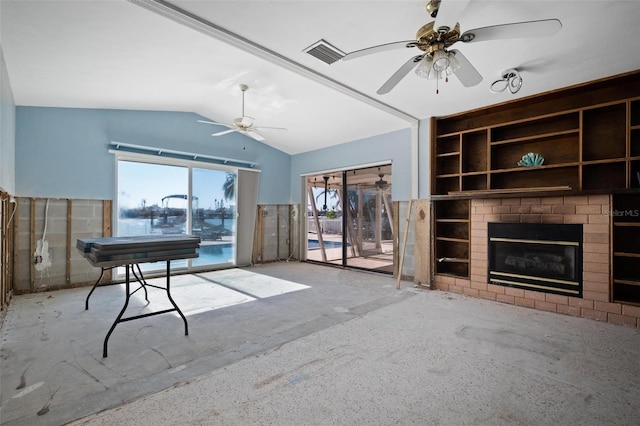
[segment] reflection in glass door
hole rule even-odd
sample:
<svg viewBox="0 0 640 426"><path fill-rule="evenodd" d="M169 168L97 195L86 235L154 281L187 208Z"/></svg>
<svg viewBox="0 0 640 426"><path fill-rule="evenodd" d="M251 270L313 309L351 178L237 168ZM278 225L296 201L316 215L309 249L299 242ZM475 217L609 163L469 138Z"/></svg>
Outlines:
<svg viewBox="0 0 640 426"><path fill-rule="evenodd" d="M235 257L236 215L236 173L210 169L192 168L192 209L191 222L192 234L201 236L201 246L199 252L199 257L191 260L192 266L208 266L218 264L233 264Z"/></svg>
<svg viewBox="0 0 640 426"><path fill-rule="evenodd" d="M377 167L355 170L345 173L348 208L346 212L346 239L354 249L348 250L345 260L347 266L393 274L393 257L394 241L391 196L391 165L383 167Z"/></svg>
<svg viewBox="0 0 640 426"><path fill-rule="evenodd" d="M394 226L391 195L391 165L344 171L337 173L312 176L307 179L308 195L308 230L307 259L322 262L392 274L394 265Z"/></svg>
<svg viewBox="0 0 640 426"><path fill-rule="evenodd" d="M308 220L307 259L338 264L342 264L343 254L343 218L341 193L343 172L331 175L327 174L320 176L315 176L307 179L308 186Z"/></svg>
<svg viewBox="0 0 640 426"><path fill-rule="evenodd" d="M117 221L116 236L189 234L199 235L202 240L198 258L171 261L171 269L184 268L204 268L216 265L231 265L235 263L236 225L236 173L228 171L125 160L119 159L118 164L118 174ZM141 268L146 271L162 270L164 266L161 262L140 264Z"/></svg>

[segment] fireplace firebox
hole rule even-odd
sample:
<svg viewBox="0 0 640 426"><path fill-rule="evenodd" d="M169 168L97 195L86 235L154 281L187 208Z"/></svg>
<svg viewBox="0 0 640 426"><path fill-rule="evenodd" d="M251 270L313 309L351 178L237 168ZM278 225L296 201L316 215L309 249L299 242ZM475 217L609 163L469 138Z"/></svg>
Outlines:
<svg viewBox="0 0 640 426"><path fill-rule="evenodd" d="M577 297L582 297L582 259L583 225L578 224L502 223L488 223L488 283L516 288Z"/></svg>

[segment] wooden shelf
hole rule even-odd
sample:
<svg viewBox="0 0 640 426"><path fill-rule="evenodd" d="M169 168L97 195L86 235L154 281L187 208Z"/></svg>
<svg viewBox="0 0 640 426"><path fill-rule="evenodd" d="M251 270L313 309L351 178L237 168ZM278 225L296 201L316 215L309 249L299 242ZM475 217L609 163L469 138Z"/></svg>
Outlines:
<svg viewBox="0 0 640 426"><path fill-rule="evenodd" d="M579 114L576 110L554 114L540 115L521 120L501 124L491 128L492 142L498 142L538 137L545 137L544 135L558 134L562 132L579 130Z"/></svg>
<svg viewBox="0 0 640 426"><path fill-rule="evenodd" d="M614 256L619 257L636 258L640 258L640 253L636 253L620 252L613 252Z"/></svg>
<svg viewBox="0 0 640 426"><path fill-rule="evenodd" d="M492 174L507 173L513 173L526 172L534 170L541 170L559 168L571 167L575 167L579 165L578 161L573 163L569 163L549 165L545 165L529 167L520 166L518 167L503 169L492 170L490 173Z"/></svg>
<svg viewBox="0 0 640 426"><path fill-rule="evenodd" d="M490 146L496 146L500 145L513 144L525 142L529 142L542 139L548 138L552 138L558 136L576 134L574 135L579 135L579 129L578 128L557 132L545 133L538 135L521 137L512 139L490 142Z"/></svg>
<svg viewBox="0 0 640 426"><path fill-rule="evenodd" d="M464 243L469 243L469 241L468 239L464 239L448 237L436 237L436 240L443 241L455 242Z"/></svg>
<svg viewBox="0 0 640 426"><path fill-rule="evenodd" d="M442 262L451 263L469 263L470 261L469 259L453 258L441 258L437 259L438 263L444 263Z"/></svg>
<svg viewBox="0 0 640 426"><path fill-rule="evenodd" d="M456 152L449 152L441 154L437 154L436 157L439 158L455 156L461 155L459 151L454 151Z"/></svg>
<svg viewBox="0 0 640 426"><path fill-rule="evenodd" d="M614 222L614 224L613 225L617 227L640 227L640 223L638 222Z"/></svg>
<svg viewBox="0 0 640 426"><path fill-rule="evenodd" d="M484 195L504 193L537 193L542 192L565 191L569 191L573 189L568 186L560 186L558 187L543 187L521 188L500 189L486 190L460 191L453 191L449 192L449 195L474 195L479 196Z"/></svg>
<svg viewBox="0 0 640 426"><path fill-rule="evenodd" d="M626 160L624 158L620 159L621 158L617 158L615 159L608 159L596 160L584 161L581 163L583 166L594 165L605 164L624 163Z"/></svg>
<svg viewBox="0 0 640 426"><path fill-rule="evenodd" d="M520 188L560 187L579 188L580 183L579 176L579 166L570 166L566 167L550 167L542 169L534 168L519 170L509 173L496 173L491 175L491 189L510 190Z"/></svg>
<svg viewBox="0 0 640 426"><path fill-rule="evenodd" d="M619 303L623 303L627 305L636 306L640 306L640 301L636 302L631 302L623 300L618 300L614 298L612 301L613 302Z"/></svg>
<svg viewBox="0 0 640 426"><path fill-rule="evenodd" d="M629 280L619 279L614 279L614 283L618 284L622 284L636 286L640 286L640 281Z"/></svg>
<svg viewBox="0 0 640 426"><path fill-rule="evenodd" d="M436 219L436 223L468 223L471 222L467 219Z"/></svg>

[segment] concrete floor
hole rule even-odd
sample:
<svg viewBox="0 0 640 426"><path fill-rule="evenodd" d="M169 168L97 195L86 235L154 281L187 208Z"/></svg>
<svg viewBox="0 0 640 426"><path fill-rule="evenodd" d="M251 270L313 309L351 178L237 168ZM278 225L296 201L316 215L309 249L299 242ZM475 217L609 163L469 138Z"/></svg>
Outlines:
<svg viewBox="0 0 640 426"><path fill-rule="evenodd" d="M181 318L169 314L118 324L109 342L109 356L102 359L102 340L122 302L122 289L116 286L97 289L88 312L83 309L87 288L15 297L3 326L1 354L2 424L147 425L230 425L423 424L462 425L605 424L636 425L640 415L640 330L435 291L415 289L406 281L398 292L393 278L291 261L239 270L241 280L227 270L173 279L173 296L187 315L190 334L185 336ZM162 292L150 294L151 308L161 307ZM142 300L132 303L133 311L148 309Z"/></svg>

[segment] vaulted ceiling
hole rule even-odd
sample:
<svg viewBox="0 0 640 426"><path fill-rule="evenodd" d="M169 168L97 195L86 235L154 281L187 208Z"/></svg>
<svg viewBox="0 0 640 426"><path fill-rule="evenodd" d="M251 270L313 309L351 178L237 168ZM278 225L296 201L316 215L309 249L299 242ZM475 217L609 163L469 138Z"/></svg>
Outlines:
<svg viewBox="0 0 640 426"><path fill-rule="evenodd" d="M603 0L599 1L495 1L471 0L458 18L462 31L505 23L557 18L563 26L555 35L455 44L483 77L481 84L465 88L454 75L447 83L431 81L409 73L389 94L379 95L375 92L407 59L420 53L417 48L388 51L329 65L303 51L322 38L346 53L374 45L413 39L419 27L434 20L425 11L425 1L236 1L139 1L135 0L83 1L23 1L1 0L0 37L16 105L132 109L195 112L213 121L227 123L242 114L240 84L248 85L245 114L255 117L257 126L287 127L287 131L263 130L264 142L291 155L409 127L412 120L456 113L637 69L640 65L640 1ZM520 70L524 83L518 94L489 92L489 85L510 67ZM225 129L199 124L205 134ZM157 10L171 10L170 17ZM442 0L453 4L458 0Z"/></svg>

